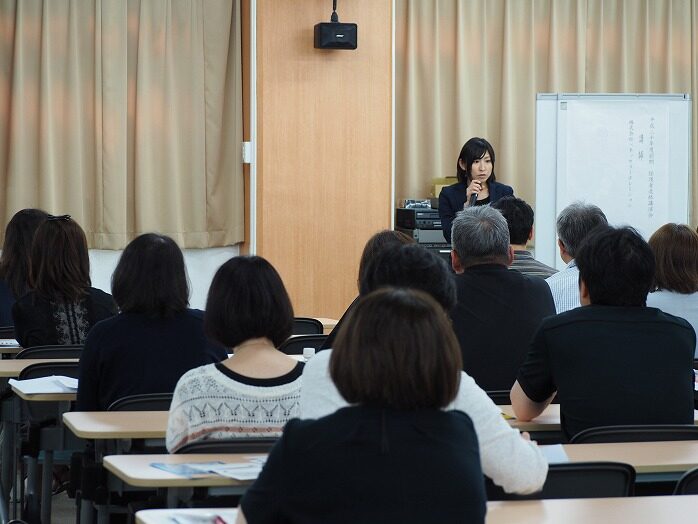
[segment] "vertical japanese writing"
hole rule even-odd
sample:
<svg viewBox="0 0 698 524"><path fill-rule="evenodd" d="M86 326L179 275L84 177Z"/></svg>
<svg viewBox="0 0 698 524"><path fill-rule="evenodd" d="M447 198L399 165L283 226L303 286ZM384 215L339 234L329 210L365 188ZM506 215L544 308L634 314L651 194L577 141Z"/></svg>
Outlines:
<svg viewBox="0 0 698 524"><path fill-rule="evenodd" d="M632 207L633 199L632 195L633 177L633 161L634 157L633 153L634 149L634 120L628 120L628 174L627 197L627 207L630 208Z"/></svg>
<svg viewBox="0 0 698 524"><path fill-rule="evenodd" d="M656 128L654 115L650 119L649 133L648 166L648 206L647 208L648 218L654 218L654 151L655 129Z"/></svg>

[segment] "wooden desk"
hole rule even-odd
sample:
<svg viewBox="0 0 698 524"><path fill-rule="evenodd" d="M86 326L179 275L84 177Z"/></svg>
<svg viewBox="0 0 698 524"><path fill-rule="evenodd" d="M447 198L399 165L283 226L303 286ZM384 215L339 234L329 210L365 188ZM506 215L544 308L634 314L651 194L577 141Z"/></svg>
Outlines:
<svg viewBox="0 0 698 524"><path fill-rule="evenodd" d="M103 464L106 469L120 480L134 487L159 488L238 486L250 485L253 481L241 481L212 474L190 479L161 470L151 466L152 463L162 463L173 464L211 462L217 461L227 463L240 463L247 462L249 457L260 456L266 456L257 454L178 454L174 455L160 454L150 454L148 455L112 455L104 457Z"/></svg>
<svg viewBox="0 0 698 524"><path fill-rule="evenodd" d="M633 466L638 474L661 473L681 473L698 466L698 441L670 441L666 442L601 443L597 444L564 444L563 447L571 462L600 461L611 461L627 463Z"/></svg>
<svg viewBox="0 0 698 524"><path fill-rule="evenodd" d="M12 390L15 395L25 401L38 402L51 402L76 401L76 393L57 393L35 394L30 394L28 395L21 392L12 385Z"/></svg>
<svg viewBox="0 0 698 524"><path fill-rule="evenodd" d="M77 436L84 439L165 439L169 411L113 411L111 412L68 412L63 414L63 424Z"/></svg>
<svg viewBox="0 0 698 524"><path fill-rule="evenodd" d="M606 524L650 524L692 521L698 512L698 495L666 496L584 499L571 499L489 502L486 524L508 524L512 523L523 524L587 524L595 522ZM153 523L163 521L148 521Z"/></svg>
<svg viewBox="0 0 698 524"><path fill-rule="evenodd" d="M329 334L339 321L334 319L329 318L315 317L315 318L323 324L323 333L325 334Z"/></svg>
<svg viewBox="0 0 698 524"><path fill-rule="evenodd" d="M531 421L519 421L514 418L506 420L511 426L522 431L536 432L557 431L561 431L560 422L560 404L549 404L542 414ZM503 413L509 417L514 417L514 412L511 405L502 405L498 406ZM698 410L694 410L694 421L698 425Z"/></svg>
<svg viewBox="0 0 698 524"><path fill-rule="evenodd" d="M227 508L202 508L198 509L170 509L148 510L138 511L136 514L136 524L172 524L174 517L181 516L198 517L202 519L200 524L207 524L204 519L209 518L211 524L213 524L213 520L214 516L220 516L228 524L234 524L237 516L237 509Z"/></svg>
<svg viewBox="0 0 698 524"><path fill-rule="evenodd" d="M78 362L78 359L20 359L18 360L14 359L10 359L6 360L0 360L0 377L5 378L17 378L22 370L30 365L40 363L71 362Z"/></svg>

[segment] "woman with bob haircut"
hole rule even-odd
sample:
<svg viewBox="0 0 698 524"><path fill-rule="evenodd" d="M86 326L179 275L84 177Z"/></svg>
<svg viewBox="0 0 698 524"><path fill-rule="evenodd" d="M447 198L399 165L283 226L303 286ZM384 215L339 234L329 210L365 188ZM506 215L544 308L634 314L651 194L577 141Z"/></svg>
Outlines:
<svg viewBox="0 0 698 524"><path fill-rule="evenodd" d="M486 502L477 438L470 418L462 412L443 410L457 395L461 373L461 353L447 314L437 302L424 292L410 289L382 288L360 298L352 313L351 321L339 333L331 356L330 374L341 394L351 405L318 420L293 420L288 423L280 440L273 448L258 479L243 497L237 522L271 523L292 522L317 523L352 522L409 523L435 522L444 523L484 523Z"/></svg>
<svg viewBox="0 0 698 524"><path fill-rule="evenodd" d="M687 320L698 334L698 233L686 225L670 223L662 226L650 237L649 244L655 256L655 269L654 290L647 295L647 306L655 307L667 313ZM698 345L694 354L698 359Z"/></svg>
<svg viewBox="0 0 698 524"><path fill-rule="evenodd" d="M485 138L473 137L464 144L460 152L457 162L457 183L443 188L439 196L439 212L443 232L447 242L451 242L451 226L456 214L471 203L471 196L476 195L475 205L479 206L493 203L505 196L513 196L513 190L510 186L497 182L494 171L495 159L495 153L493 147Z"/></svg>
<svg viewBox="0 0 698 524"><path fill-rule="evenodd" d="M44 211L37 209L24 209L17 212L8 223L5 232L4 242L0 259L0 326L9 326L13 325L12 312L12 307L17 299L29 291L29 257L34 233L39 226L49 215Z"/></svg>
<svg viewBox="0 0 698 524"><path fill-rule="evenodd" d="M187 443L204 439L221 439L237 437L267 437L280 435L287 420L298 415L302 371L304 364L284 354L277 349L291 335L293 319L292 305L280 276L267 260L255 256L233 257L219 268L210 286L205 313L205 329L210 338L231 349L232 356L222 362L199 367L185 373L177 383L170 409L166 439L167 449L172 453Z"/></svg>
<svg viewBox="0 0 698 524"><path fill-rule="evenodd" d="M69 345L84 344L87 335L94 324L117 313L116 306L111 295L91 286L88 250L84 230L68 215L56 216L50 215L37 229L34 235L30 256L30 275L29 282L31 290L15 303L12 310L16 337L21 346L26 347L45 345Z"/></svg>
<svg viewBox="0 0 698 524"><path fill-rule="evenodd" d="M80 370L77 409L81 411L107 410L113 402L126 396L150 393L172 393L180 377L190 369L227 358L227 353L223 347L212 343L204 336L203 311L188 308L189 290L184 260L181 250L170 237L153 233L137 236L123 251L112 277L112 291L121 314L96 324L88 336L80 363Z"/></svg>

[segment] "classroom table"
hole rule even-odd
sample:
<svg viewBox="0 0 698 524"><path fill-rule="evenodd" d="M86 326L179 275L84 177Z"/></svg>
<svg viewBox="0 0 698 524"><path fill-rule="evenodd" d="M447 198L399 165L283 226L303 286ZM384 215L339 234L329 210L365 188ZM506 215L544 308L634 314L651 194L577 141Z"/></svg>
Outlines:
<svg viewBox="0 0 698 524"><path fill-rule="evenodd" d="M319 321L323 324L323 334L329 334L336 325L338 322L338 320L329 318L315 317L314 318Z"/></svg>
<svg viewBox="0 0 698 524"><path fill-rule="evenodd" d="M486 524L508 524L512 523L523 524L587 524L595 522L606 524L651 524L693 521L698 511L698 495L685 495L681 496L661 496L608 498L564 499L488 502ZM154 524L161 521L151 520L146 522Z"/></svg>
<svg viewBox="0 0 698 524"><path fill-rule="evenodd" d="M64 425L68 428L79 438L100 440L107 439L164 439L166 434L168 411L108 411L104 412L68 412L63 414Z"/></svg>
<svg viewBox="0 0 698 524"><path fill-rule="evenodd" d="M591 522L602 522L606 524L654 524L666 522L690 522L698 511L698 494L684 496L664 496L609 498L563 499L487 502L486 524L560 524L587 524ZM215 516L219 516L229 524L234 524L237 513L237 508L200 508L196 509L172 509L144 510L136 513L136 524L168 524L178 517L194 517L202 524L206 524L207 517L212 524Z"/></svg>
<svg viewBox="0 0 698 524"><path fill-rule="evenodd" d="M78 362L78 359L11 359L7 360L0 360L0 378L17 378L23 369L31 365L39 363L77 362Z"/></svg>
<svg viewBox="0 0 698 524"><path fill-rule="evenodd" d="M136 524L174 524L176 517L183 517L196 518L197 524L214 524L214 518L217 516L224 520L225 524L234 524L237 516L237 508L201 508L199 509L167 509L145 510L136 512Z"/></svg>
<svg viewBox="0 0 698 524"><path fill-rule="evenodd" d="M521 431L538 432L557 432L561 431L560 422L560 404L549 404L541 415L530 421L520 421L515 418L513 409L511 405L502 405L498 406L511 426ZM698 425L698 410L694 410L694 422Z"/></svg>

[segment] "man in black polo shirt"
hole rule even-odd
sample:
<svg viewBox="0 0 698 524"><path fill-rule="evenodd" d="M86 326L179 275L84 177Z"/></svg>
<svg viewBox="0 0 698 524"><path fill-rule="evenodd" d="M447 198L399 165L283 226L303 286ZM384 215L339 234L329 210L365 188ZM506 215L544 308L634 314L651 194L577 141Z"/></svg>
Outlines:
<svg viewBox="0 0 698 524"><path fill-rule="evenodd" d="M531 339L544 317L555 314L555 307L549 287L544 280L507 270L513 258L507 222L500 212L489 206L467 207L457 215L452 224L452 265L456 273L457 305L450 311L454 329L460 344L465 372L472 376L478 385L484 390L509 390L514 382L518 370L525 357Z"/></svg>
<svg viewBox="0 0 698 524"><path fill-rule="evenodd" d="M630 424L693 424L693 350L695 346L695 333L689 322L644 305L654 277L654 257L647 243L631 228L602 227L588 236L576 256L579 271L580 307L546 319L534 337L531 347L511 392L511 398L516 418L526 421L533 419L546 408L556 391L560 401L562 428L567 439L589 427Z"/></svg>

